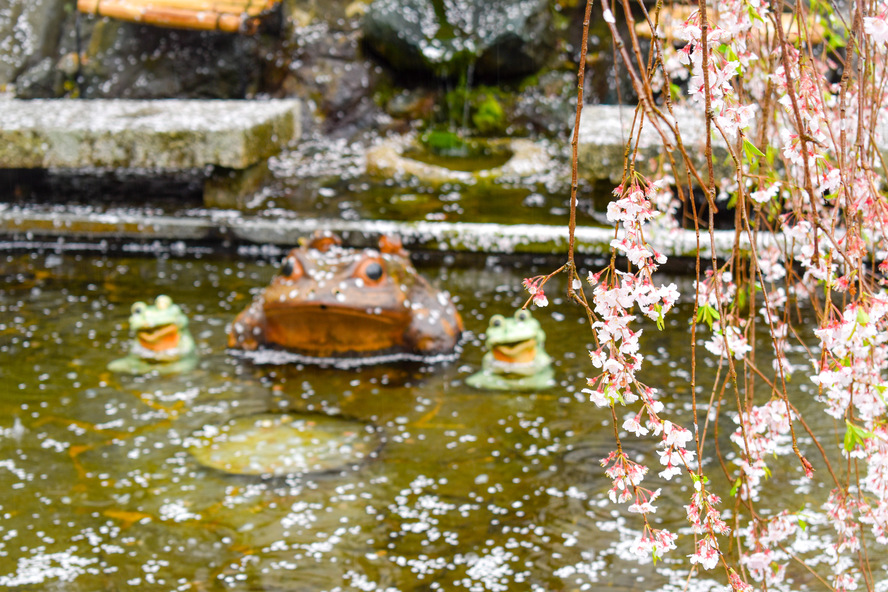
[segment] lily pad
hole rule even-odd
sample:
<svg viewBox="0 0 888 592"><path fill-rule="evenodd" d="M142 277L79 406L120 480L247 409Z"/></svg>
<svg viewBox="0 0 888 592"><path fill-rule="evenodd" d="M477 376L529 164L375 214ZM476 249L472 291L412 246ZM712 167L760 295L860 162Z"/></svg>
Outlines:
<svg viewBox="0 0 888 592"><path fill-rule="evenodd" d="M340 417L311 414L283 413L264 413L235 418L220 427L206 426L195 434L196 442L189 448L192 455L204 466L237 475L276 476L333 471L355 466L374 456L384 441L380 429L370 424Z"/></svg>

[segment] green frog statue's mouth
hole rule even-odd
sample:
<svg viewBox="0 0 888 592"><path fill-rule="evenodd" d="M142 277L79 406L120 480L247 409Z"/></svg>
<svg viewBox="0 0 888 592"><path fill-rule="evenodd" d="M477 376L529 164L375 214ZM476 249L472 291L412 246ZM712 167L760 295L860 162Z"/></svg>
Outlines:
<svg viewBox="0 0 888 592"><path fill-rule="evenodd" d="M137 337L140 345L146 349L157 352L174 348L178 346L180 339L180 335L178 326L174 324L166 324L161 326L141 328L137 332Z"/></svg>
<svg viewBox="0 0 888 592"><path fill-rule="evenodd" d="M531 363L535 359L537 348L537 340L534 338L524 340L506 343L497 344L492 347L492 352L496 361L508 364L526 364Z"/></svg>

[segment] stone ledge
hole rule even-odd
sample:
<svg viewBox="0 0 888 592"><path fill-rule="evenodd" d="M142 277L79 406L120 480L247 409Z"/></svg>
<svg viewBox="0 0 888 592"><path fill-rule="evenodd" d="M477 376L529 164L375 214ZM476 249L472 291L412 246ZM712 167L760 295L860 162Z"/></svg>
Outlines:
<svg viewBox="0 0 888 592"><path fill-rule="evenodd" d="M210 165L231 169L245 169L280 151L300 135L300 101L294 100L243 101L231 100L21 100L0 98L0 165L4 168L140 168L156 170L176 170L202 168Z"/></svg>
<svg viewBox="0 0 888 592"><path fill-rule="evenodd" d="M471 253L534 254L555 255L568 253L567 227L532 224L508 225L489 223L358 221L307 218L275 219L247 216L235 211L207 211L186 216L148 215L132 209L116 211L94 212L64 208L39 211L0 204L0 238L14 241L46 239L77 241L121 240L146 241L154 240L220 242L225 240L262 245L295 245L299 239L319 229L354 235L353 242L360 242L361 237L382 234L398 234L408 248ZM668 231L652 227L647 234L668 257L694 257L697 252L696 234L692 231ZM576 232L576 252L586 255L609 254L614 233L613 228L579 227ZM715 231L715 252L722 254L732 251L735 231ZM709 235L705 231L701 235L701 256L710 257ZM760 233L760 243L763 247L770 238L764 233Z"/></svg>

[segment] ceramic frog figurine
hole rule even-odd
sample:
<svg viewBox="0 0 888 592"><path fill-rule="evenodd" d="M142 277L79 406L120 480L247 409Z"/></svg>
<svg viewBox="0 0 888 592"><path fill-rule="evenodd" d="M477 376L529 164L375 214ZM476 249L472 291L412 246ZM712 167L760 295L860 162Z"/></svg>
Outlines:
<svg viewBox="0 0 888 592"><path fill-rule="evenodd" d="M537 390L549 388L555 384L554 372L551 366L551 357L544 351L545 335L538 321L532 317L529 311L520 309L510 318L500 315L491 316L486 334L485 347L487 351L482 360L482 369L468 378L466 382L472 387L491 390Z"/></svg>
<svg viewBox="0 0 888 592"><path fill-rule="evenodd" d="M345 248L338 237L329 233L318 233L306 244L289 252L284 259L279 273L264 290L234 321L229 333L229 347L253 351L263 347L282 348L312 359L348 358L413 355L426 357L452 352L464 326L448 293L433 288L414 268L399 239L385 236L380 239L378 249Z"/></svg>
<svg viewBox="0 0 888 592"><path fill-rule="evenodd" d="M189 371L195 366L197 359L195 343L188 329L188 319L178 305L174 304L169 296L159 295L153 305L138 301L132 305L129 319L130 331L133 336L128 356L109 362L108 369L114 372L132 374L142 374L154 371L163 374Z"/></svg>

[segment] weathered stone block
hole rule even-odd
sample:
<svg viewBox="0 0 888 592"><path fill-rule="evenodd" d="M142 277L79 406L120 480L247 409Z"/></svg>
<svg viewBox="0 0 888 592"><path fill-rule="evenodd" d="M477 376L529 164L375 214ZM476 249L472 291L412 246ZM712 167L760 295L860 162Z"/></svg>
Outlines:
<svg viewBox="0 0 888 592"><path fill-rule="evenodd" d="M165 170L200 168L210 165L234 169L244 169L278 152L300 134L299 102L295 100L255 101L166 100L154 101L100 100L46 100L24 101L7 99L0 101L0 168L74 168L97 167L138 168Z"/></svg>
<svg viewBox="0 0 888 592"><path fill-rule="evenodd" d="M592 180L608 180L616 184L621 180L627 145L639 149L635 169L644 174L652 172L653 164L667 158L667 151L672 152L677 164L681 167L682 159L675 136L670 133L668 137L671 147L667 145L649 122L645 123L637 139L630 134L635 107L627 106L586 105L583 110L580 126L578 153L578 172L583 177ZM686 151L705 179L706 168L705 147L705 120L703 111L689 108L675 108L677 127ZM733 168L726 145L719 139L713 138L712 149L717 176L731 175Z"/></svg>

